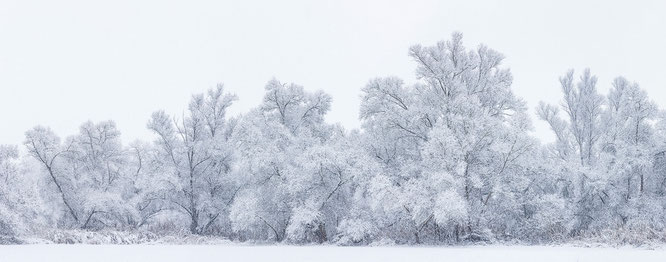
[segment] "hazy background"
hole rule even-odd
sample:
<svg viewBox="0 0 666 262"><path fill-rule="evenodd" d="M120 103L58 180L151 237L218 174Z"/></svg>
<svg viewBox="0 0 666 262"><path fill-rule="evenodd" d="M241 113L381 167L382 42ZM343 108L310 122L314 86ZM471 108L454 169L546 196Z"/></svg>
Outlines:
<svg viewBox="0 0 666 262"><path fill-rule="evenodd" d="M261 103L264 84L274 76L283 82L295 82L310 90L322 89L333 96L333 107L327 118L328 122L340 122L348 128L359 127L358 115L360 90L371 77L394 75L413 82L415 65L407 55L408 46L419 43L427 45L449 38L452 31L463 31L466 46L473 48L482 42L506 55L504 66L510 67L514 76L513 92L527 101L532 113L539 100L557 103L561 98L557 77L571 67L580 71L589 66L599 77L599 89L606 94L613 78L622 75L641 84L662 108L666 108L666 36L665 1L555 1L548 3L528 1L235 1L60 1L0 0L0 143L22 144L24 131L38 124L50 126L62 137L75 133L82 121L116 120L126 142L139 138L151 139L145 125L151 113L159 108L180 116L192 95L221 83L241 98L232 108L232 114L243 112ZM537 136L547 140L553 139L544 124L534 119Z"/></svg>

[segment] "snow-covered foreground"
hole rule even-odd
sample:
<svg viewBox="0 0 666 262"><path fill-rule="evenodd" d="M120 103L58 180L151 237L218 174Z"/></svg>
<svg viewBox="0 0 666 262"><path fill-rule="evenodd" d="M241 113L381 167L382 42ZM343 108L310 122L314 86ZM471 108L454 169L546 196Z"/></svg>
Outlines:
<svg viewBox="0 0 666 262"><path fill-rule="evenodd" d="M666 261L666 249L651 250L634 248L590 248L568 247L502 246L472 247L348 247L326 246L254 246L232 245L128 245L124 246L102 245L21 245L17 246L0 246L0 262L25 261L66 261L70 262L89 261L93 262L112 261L239 261L380 261L388 262L395 261L509 261L513 262L532 261L642 261Z"/></svg>

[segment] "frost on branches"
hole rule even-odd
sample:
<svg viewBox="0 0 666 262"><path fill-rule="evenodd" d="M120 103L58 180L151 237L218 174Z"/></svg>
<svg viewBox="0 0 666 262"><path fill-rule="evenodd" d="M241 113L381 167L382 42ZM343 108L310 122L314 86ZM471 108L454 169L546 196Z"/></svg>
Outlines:
<svg viewBox="0 0 666 262"><path fill-rule="evenodd" d="M351 130L323 121L333 102L328 94L272 79L266 84L263 102L255 108L234 117L226 114L237 98L220 85L204 93L192 96L184 114L171 115L157 110L146 123L153 136L151 140L123 144L114 121L82 123L78 133L63 138L44 125L26 131L23 147L9 145L0 147L0 240L27 237L45 237L45 232L106 231L151 232L157 234L183 234L215 236L240 241L365 245L373 243L426 244L507 241L550 243L583 238L653 240L663 241L666 185L666 122L663 114L639 85L620 76L611 82L608 94L598 93L599 82L589 69L577 74L572 69L559 78L563 98L558 105L539 104L535 113L551 127L557 141L546 145L531 136L532 124L526 103L511 91L513 75L502 63L504 55L486 46L465 47L460 33L453 34L450 40L430 46L414 45L408 52L415 64L417 81L411 84L392 76L373 78L361 89L360 130Z"/></svg>

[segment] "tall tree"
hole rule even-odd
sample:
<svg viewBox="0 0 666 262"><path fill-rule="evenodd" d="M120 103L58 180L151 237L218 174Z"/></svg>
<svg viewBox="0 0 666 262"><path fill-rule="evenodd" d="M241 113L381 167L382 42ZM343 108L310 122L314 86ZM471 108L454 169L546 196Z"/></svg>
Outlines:
<svg viewBox="0 0 666 262"><path fill-rule="evenodd" d="M568 150L575 150L582 166L588 166L592 164L596 156L595 151L602 133L601 122L600 123L605 98L599 94L596 87L597 77L592 75L587 68L574 87L574 71L570 70L565 76L560 77L561 88L564 96L562 107L567 116L567 121L560 119L557 115L558 110L555 106L540 104L538 114L541 119L548 122L555 133L558 140L559 149L561 155L566 155L570 154ZM573 148L567 148L570 144Z"/></svg>
<svg viewBox="0 0 666 262"><path fill-rule="evenodd" d="M237 169L240 192L232 207L231 219L236 230L259 234L270 233L277 242L288 238L293 241L302 241L306 240L323 242L327 240L326 217L322 215L322 210L326 208L332 197L343 191L339 188L348 182L348 174L337 168L324 168L323 158L327 157L325 143L330 139L332 127L324 123L324 116L330 108L331 97L322 92L306 92L303 87L293 84L284 84L274 79L267 83L263 104L258 108L243 116L236 128L234 134L239 162ZM324 192L331 193L331 197L323 196ZM258 227L266 230L248 230Z"/></svg>
<svg viewBox="0 0 666 262"><path fill-rule="evenodd" d="M38 161L46 171L58 194L70 218L65 220L69 224L78 224L80 220L80 214L74 208L73 203L75 200L72 178L62 169L60 164L63 158L63 154L70 148L62 145L59 137L49 128L38 126L26 132L26 139L24 143L26 146L30 155Z"/></svg>
<svg viewBox="0 0 666 262"><path fill-rule="evenodd" d="M222 200L228 197L229 191L224 181L230 169L231 154L230 150L226 113L228 108L236 98L234 95L225 94L222 84L206 93L193 96L188 107L187 115L178 120L169 116L163 111L154 112L148 124L148 128L158 136L155 144L159 151L159 161L169 170L162 179L168 181L172 186L168 201L188 217L190 233L199 234L207 232L224 213L226 209Z"/></svg>
<svg viewBox="0 0 666 262"><path fill-rule="evenodd" d="M450 41L440 42L431 47L413 46L410 50L410 56L417 62L417 76L420 81L409 87L396 77L371 80L364 90L361 111L363 126L369 134L367 142L368 150L383 164L385 171L376 180L375 195L384 198L388 194L383 192L401 192L397 197L385 199L395 204L387 204L393 214L407 219L389 222L386 227L402 220L405 228L411 228L415 243L420 241L420 235L425 229L441 233L440 227L454 225L452 231L456 237L462 232L466 237L477 238L481 231L481 214L488 204L494 204L490 200L506 182L498 177L505 175L506 167L513 166L531 145L520 139L530 127L525 111L524 102L514 96L510 88L512 80L509 70L500 67L503 56L497 52L484 46L468 52L462 44L462 34L454 33Z"/></svg>

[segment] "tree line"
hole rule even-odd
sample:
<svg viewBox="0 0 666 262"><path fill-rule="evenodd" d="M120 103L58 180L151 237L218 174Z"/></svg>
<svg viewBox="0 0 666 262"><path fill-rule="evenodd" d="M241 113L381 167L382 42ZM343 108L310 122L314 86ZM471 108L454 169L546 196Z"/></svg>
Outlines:
<svg viewBox="0 0 666 262"><path fill-rule="evenodd" d="M416 64L416 83L407 83L396 77L373 78L363 87L360 111L361 129L348 130L323 120L331 105L331 97L323 92L307 92L302 86L272 80L267 83L262 104L241 115L229 117L226 110L238 99L221 85L192 97L184 114L174 116L162 111L153 113L146 126L153 134L153 141L136 141L128 145L121 143L120 132L113 121L83 123L76 134L62 138L47 127L37 126L26 132L22 150L18 145L0 146L0 235L37 235L44 230L144 230L163 233L184 232L222 237L240 241L268 241L298 243L366 244L377 241L412 244L512 240L547 243L616 232L630 232L646 237L664 230L666 199L666 122L663 113L639 85L620 76L612 81L607 96L597 91L597 78L587 69L578 75L571 70L559 78L563 98L558 106L540 103L536 110L539 120L547 123L556 137L555 142L544 144L529 134L533 129L526 103L511 91L513 77L509 69L502 66L504 55L483 45L473 49L466 49L458 32L449 39L430 46L414 45L408 53Z"/></svg>

